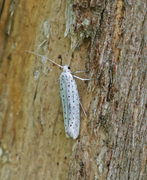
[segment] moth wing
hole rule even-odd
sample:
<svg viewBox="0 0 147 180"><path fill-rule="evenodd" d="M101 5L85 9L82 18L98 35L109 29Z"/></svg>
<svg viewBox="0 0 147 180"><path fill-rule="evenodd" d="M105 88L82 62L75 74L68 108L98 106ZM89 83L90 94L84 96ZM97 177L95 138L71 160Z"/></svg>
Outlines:
<svg viewBox="0 0 147 180"><path fill-rule="evenodd" d="M64 123L65 129L66 137L69 138L68 131L69 124L68 117L68 113L67 98L67 92L66 88L67 90L66 85L65 74L63 71L60 76L60 91L62 103L63 111Z"/></svg>
<svg viewBox="0 0 147 180"><path fill-rule="evenodd" d="M75 139L78 137L80 128L80 113L79 100L79 96L76 83L71 74L72 73L66 73L62 72L60 76L60 89L62 102L63 110L64 122L65 128L65 132L67 137L70 136L74 139Z"/></svg>
<svg viewBox="0 0 147 180"><path fill-rule="evenodd" d="M70 93L70 98L68 100L68 106L70 110L69 117L69 133L72 138L73 136L73 139L76 139L78 137L80 128L80 113L79 100L79 96L77 88L77 85L74 79L73 78L72 74L71 76L68 80L71 85L70 86L69 85L67 89Z"/></svg>

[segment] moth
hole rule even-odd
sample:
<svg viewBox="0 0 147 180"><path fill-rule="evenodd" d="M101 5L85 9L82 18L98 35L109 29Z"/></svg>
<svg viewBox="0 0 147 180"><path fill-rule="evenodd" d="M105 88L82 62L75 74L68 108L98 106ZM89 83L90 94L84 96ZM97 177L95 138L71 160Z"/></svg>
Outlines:
<svg viewBox="0 0 147 180"><path fill-rule="evenodd" d="M74 77L83 81L88 80L90 79L84 79L74 75L74 74L71 73L70 68L68 65L62 66L56 63L50 59L46 57L30 51L26 51L36 55L37 55L46 59L50 61L63 69L63 71L60 76L60 91L62 103L63 111L64 123L66 136L67 138L71 137L74 139L78 138L80 129L80 102L79 95L76 82L74 78ZM79 72L78 70L77 72ZM84 112L85 114L85 111Z"/></svg>

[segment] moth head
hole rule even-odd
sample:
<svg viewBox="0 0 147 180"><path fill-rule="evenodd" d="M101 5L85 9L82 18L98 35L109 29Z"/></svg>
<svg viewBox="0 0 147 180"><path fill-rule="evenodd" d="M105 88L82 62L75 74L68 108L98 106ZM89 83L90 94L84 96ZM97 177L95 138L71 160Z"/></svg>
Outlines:
<svg viewBox="0 0 147 180"><path fill-rule="evenodd" d="M68 65L64 65L66 66L63 66L63 72L70 72L70 67Z"/></svg>

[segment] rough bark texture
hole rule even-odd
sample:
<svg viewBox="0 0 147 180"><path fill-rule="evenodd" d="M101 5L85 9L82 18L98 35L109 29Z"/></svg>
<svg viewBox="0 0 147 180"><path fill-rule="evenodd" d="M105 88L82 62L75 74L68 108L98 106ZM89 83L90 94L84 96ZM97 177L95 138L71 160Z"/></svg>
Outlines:
<svg viewBox="0 0 147 180"><path fill-rule="evenodd" d="M84 0L80 1L76 0L59 1L9 0L4 0L0 2L0 179L11 180L46 180L50 179L89 180L120 179L143 180L147 179L147 82L147 16L146 14L147 4L146 0L129 0L125 1L119 0ZM59 54L62 54L63 64L67 63L73 48L77 44L77 48L72 57L71 67L72 71L79 70L86 70L85 77L92 79L88 82L84 83L77 81L81 101L88 115L87 119L81 111L81 126L80 135L78 140L66 139L64 129L59 83L58 79L62 70L45 60L28 53L24 50L30 50L48 57L60 64Z"/></svg>

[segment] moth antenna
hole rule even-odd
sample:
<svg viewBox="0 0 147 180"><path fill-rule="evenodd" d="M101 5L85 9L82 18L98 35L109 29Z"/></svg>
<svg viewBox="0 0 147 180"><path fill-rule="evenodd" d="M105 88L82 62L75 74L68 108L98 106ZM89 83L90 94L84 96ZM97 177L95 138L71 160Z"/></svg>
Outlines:
<svg viewBox="0 0 147 180"><path fill-rule="evenodd" d="M41 57L46 59L60 67L62 68L64 67L58 64L52 60L48 58L37 53L26 50L26 52L28 52Z"/></svg>

